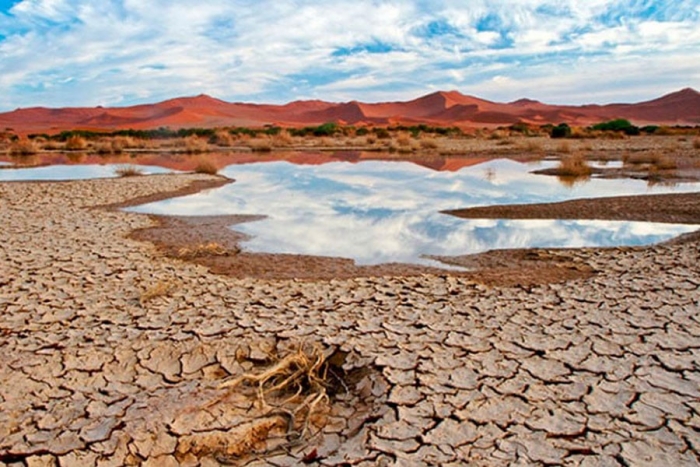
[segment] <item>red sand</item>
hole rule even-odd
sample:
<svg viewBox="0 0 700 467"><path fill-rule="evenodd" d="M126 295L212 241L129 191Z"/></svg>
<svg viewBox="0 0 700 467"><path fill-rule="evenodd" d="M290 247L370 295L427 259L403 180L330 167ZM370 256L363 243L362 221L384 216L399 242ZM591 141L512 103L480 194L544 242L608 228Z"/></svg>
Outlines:
<svg viewBox="0 0 700 467"><path fill-rule="evenodd" d="M577 125L585 125L615 118L626 118L637 124L700 124L700 93L688 88L650 101L633 104L623 104L572 106L556 106L526 99L508 103L497 103L462 94L456 91L433 93L408 102L363 103L354 101L346 103L332 103L320 101L297 101L282 106L238 103L230 103L204 95L172 99L159 103L126 107L104 108L73 108L51 109L38 107L17 110L0 114L0 128L10 128L18 133L44 132L53 133L64 130L77 129L99 130L200 127L241 126L259 127L268 124L288 126L316 125L331 121L353 125L372 124L381 125L402 123L409 124L423 123L442 126L477 127L493 125L507 125L519 122L539 124L564 122Z"/></svg>

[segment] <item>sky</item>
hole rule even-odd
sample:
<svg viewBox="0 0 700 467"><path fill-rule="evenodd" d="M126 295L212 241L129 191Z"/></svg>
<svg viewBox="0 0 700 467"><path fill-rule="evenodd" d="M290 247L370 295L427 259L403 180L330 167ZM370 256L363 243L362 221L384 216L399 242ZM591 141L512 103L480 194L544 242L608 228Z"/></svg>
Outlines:
<svg viewBox="0 0 700 467"><path fill-rule="evenodd" d="M300 99L321 99L333 102L407 100L439 90L455 90L502 103L526 97L554 104L639 102L687 87L700 89L700 0L348 0L322 1L292 0L147 0L0 0L0 112L22 107L121 106L156 102L175 97L205 94L233 102L284 103Z"/></svg>

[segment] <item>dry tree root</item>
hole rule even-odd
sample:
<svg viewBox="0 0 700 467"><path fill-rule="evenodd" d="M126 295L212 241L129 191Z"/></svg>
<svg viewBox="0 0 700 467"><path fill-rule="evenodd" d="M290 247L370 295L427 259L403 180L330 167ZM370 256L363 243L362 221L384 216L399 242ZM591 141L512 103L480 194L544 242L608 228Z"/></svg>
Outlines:
<svg viewBox="0 0 700 467"><path fill-rule="evenodd" d="M333 369L337 352L323 350L320 346L300 344L284 357L278 359L264 370L244 374L220 385L219 389L226 389L226 393L207 404L206 409L225 402L229 398L245 397L253 401L253 408L246 415L251 420L228 431L220 431L207 435L195 435L181 440L178 450L181 454L190 453L198 457L211 456L221 463L234 463L250 456L264 457L284 451L288 452L320 434L331 408L330 396L336 389L347 390L347 386Z"/></svg>
<svg viewBox="0 0 700 467"><path fill-rule="evenodd" d="M288 436L292 435L297 439L304 439L308 433L310 422L315 414L326 412L331 402L327 393L328 379L328 367L325 356L321 348L315 345L308 349L302 344L294 351L260 374L246 374L223 384L219 388L234 388L243 387L253 391L262 410L267 413L287 414L289 418Z"/></svg>

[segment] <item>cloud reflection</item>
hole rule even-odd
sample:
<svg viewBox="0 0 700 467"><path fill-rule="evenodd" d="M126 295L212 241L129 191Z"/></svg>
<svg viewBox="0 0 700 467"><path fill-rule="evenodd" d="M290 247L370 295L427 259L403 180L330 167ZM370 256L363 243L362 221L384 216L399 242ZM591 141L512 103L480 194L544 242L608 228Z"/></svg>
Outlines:
<svg viewBox="0 0 700 467"><path fill-rule="evenodd" d="M408 162L365 162L354 164L340 162L314 166L301 166L283 162L231 166L222 171L237 182L209 192L155 203L131 209L141 212L184 215L243 214L268 215L264 220L237 225L236 229L253 237L242 246L253 252L289 253L352 258L359 264L377 264L390 262L429 263L423 255L450 256L504 248L636 245L654 243L697 229L693 226L634 222L550 220L466 220L438 213L442 210L484 205L550 202L579 198L685 191L698 191L697 183L674 188L666 187L650 188L641 180L595 180L570 188L563 187L555 178L527 173L534 167L509 160L495 160L455 172L436 172Z"/></svg>
<svg viewBox="0 0 700 467"><path fill-rule="evenodd" d="M102 178L112 178L117 177L117 169L125 167L125 164L114 165L112 164L104 165L56 165L26 168L7 168L0 170L0 181L53 181L82 180ZM150 174L170 173L174 171L162 167L138 165L137 169L145 175Z"/></svg>

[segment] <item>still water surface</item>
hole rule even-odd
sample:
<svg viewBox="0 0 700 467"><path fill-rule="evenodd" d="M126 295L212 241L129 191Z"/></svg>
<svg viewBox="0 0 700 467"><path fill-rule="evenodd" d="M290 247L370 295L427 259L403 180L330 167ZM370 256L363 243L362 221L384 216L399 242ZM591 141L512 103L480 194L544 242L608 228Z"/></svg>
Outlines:
<svg viewBox="0 0 700 467"><path fill-rule="evenodd" d="M92 179L117 177L116 170L126 167L125 165L106 164L102 165L93 164L85 165L77 164L75 165L55 165L36 167L29 167L5 168L0 171L0 181L59 181ZM173 170L157 166L133 165L144 174L148 174L171 173ZM10 166L12 164L0 162L0 165Z"/></svg>
<svg viewBox="0 0 700 467"><path fill-rule="evenodd" d="M435 265L426 255L460 255L505 248L607 246L652 244L697 229L697 226L635 222L547 220L466 220L443 214L438 211L484 205L552 202L578 198L657 193L699 191L699 184L685 184L674 187L648 187L645 181L594 179L571 186L562 185L555 177L531 174L532 170L553 166L554 162L524 164L509 160L494 160L451 172L440 172L408 162L393 161L333 162L320 165L297 165L287 162L254 163L228 166L220 172L237 181L233 184L198 194L145 205L129 209L136 212L177 215L260 214L268 216L262 220L238 225L234 228L252 237L241 246L251 252L291 253L351 258L363 265L397 262Z"/></svg>

